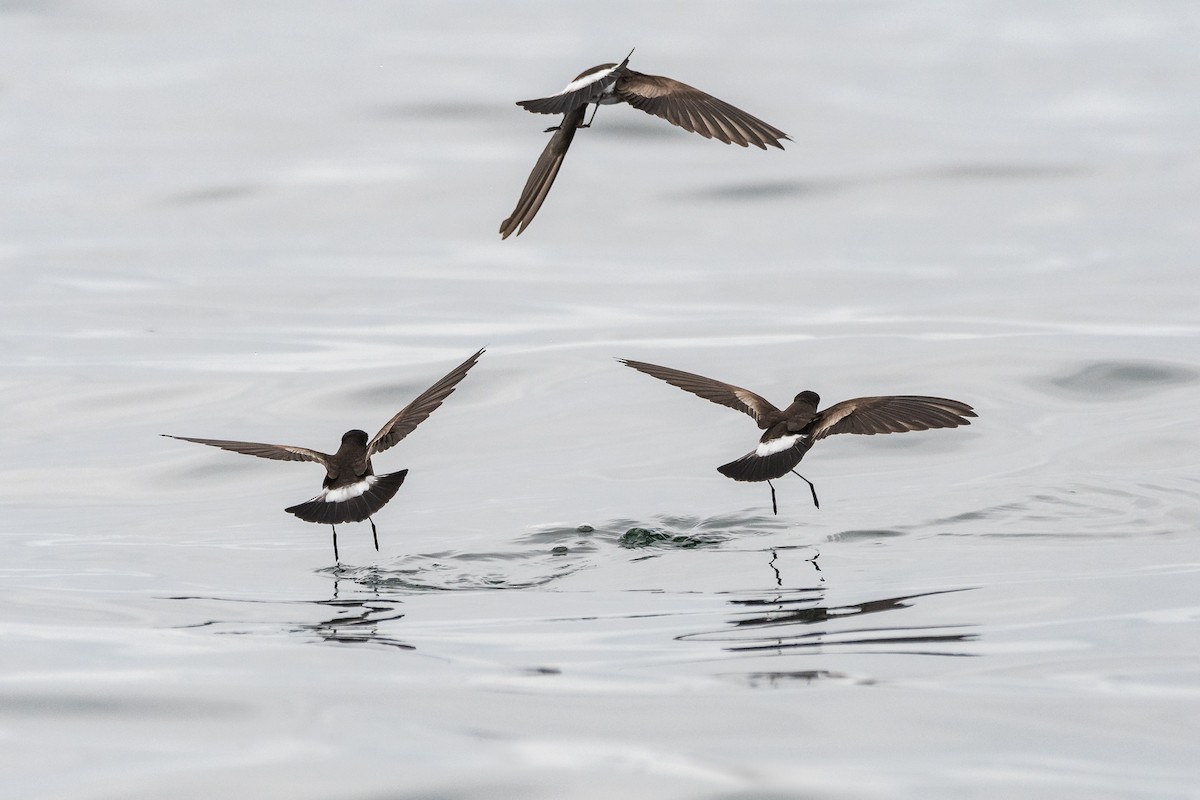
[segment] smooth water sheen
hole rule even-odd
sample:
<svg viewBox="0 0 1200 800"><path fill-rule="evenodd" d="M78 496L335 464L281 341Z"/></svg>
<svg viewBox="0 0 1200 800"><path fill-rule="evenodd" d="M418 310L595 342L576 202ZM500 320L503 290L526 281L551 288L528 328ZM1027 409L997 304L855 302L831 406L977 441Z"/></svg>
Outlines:
<svg viewBox="0 0 1200 800"><path fill-rule="evenodd" d="M170 3L0 2L0 417L5 445L0 494L0 796L48 800L198 798L650 798L1179 798L1200 796L1200 223L1200 9L1194 2L662 3ZM971 402L980 417L967 429L819 441L800 467L821 498L795 477L775 481L781 514L772 517L768 487L725 480L714 469L755 447L753 421L619 365L618 356L667 365L743 385L780 404L810 388L830 403L865 394L930 394ZM541 214L520 238L497 235L554 123L513 104L555 92L582 70L635 48L631 67L690 82L790 132L786 153L711 143L625 106L604 107L575 145ZM350 427L371 431L479 346L489 350L445 405L375 466L412 471L397 497L377 516L381 553L364 524L339 527L342 568L334 569L329 531L281 512L320 490L319 467L270 462L158 437L161 433L332 448Z"/></svg>

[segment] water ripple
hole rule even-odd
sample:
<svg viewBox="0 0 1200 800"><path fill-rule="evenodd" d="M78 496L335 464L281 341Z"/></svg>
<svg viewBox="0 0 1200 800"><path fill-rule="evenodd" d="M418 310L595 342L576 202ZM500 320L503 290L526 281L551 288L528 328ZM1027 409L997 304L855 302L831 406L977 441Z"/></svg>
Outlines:
<svg viewBox="0 0 1200 800"><path fill-rule="evenodd" d="M1065 374L1053 375L1043 379L1042 383L1055 390L1059 390L1089 401L1105 401L1124 400L1151 395L1162 389L1196 382L1200 375L1196 370L1179 365L1145 361L1093 361L1073 368Z"/></svg>

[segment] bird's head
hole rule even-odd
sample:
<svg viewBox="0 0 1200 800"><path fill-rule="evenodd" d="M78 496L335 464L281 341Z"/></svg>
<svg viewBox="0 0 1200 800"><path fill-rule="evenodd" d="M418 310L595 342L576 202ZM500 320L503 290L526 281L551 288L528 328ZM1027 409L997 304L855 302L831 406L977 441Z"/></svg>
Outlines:
<svg viewBox="0 0 1200 800"><path fill-rule="evenodd" d="M354 429L345 433L342 438L342 444L356 444L362 446L366 446L368 439L368 435L364 430Z"/></svg>
<svg viewBox="0 0 1200 800"><path fill-rule="evenodd" d="M820 396L815 392L806 390L795 396L794 401L796 403L803 403L812 405L813 407L817 407L820 402Z"/></svg>

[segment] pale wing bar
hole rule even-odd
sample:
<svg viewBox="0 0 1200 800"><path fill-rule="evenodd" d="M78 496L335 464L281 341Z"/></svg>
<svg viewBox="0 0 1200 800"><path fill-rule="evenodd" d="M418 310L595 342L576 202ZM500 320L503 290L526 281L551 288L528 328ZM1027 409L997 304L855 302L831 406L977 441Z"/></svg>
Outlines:
<svg viewBox="0 0 1200 800"><path fill-rule="evenodd" d="M638 361L618 359L622 364L659 379L702 398L747 414L755 419L761 428L769 427L769 422L780 413L776 407L760 396L746 389L691 373Z"/></svg>
<svg viewBox="0 0 1200 800"><path fill-rule="evenodd" d="M869 435L957 427L971 424L967 418L977 416L969 405L949 399L918 396L894 396L858 398L838 403L821 412L813 433L814 440L830 435L844 433Z"/></svg>

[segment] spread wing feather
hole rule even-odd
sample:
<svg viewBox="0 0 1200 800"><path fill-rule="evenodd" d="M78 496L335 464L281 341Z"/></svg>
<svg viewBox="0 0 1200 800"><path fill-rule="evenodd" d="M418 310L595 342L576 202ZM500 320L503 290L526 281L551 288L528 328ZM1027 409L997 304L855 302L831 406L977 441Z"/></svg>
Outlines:
<svg viewBox="0 0 1200 800"><path fill-rule="evenodd" d="M753 145L765 150L769 145L783 150L781 140L789 139L786 133L743 111L721 100L681 82L661 76L649 75L626 69L615 89L616 95L632 106L706 138L714 138L725 143L743 146Z"/></svg>
<svg viewBox="0 0 1200 800"><path fill-rule="evenodd" d="M367 451L368 457L392 447L410 433L434 411L455 389L457 385L475 364L485 350L481 349L458 366L411 402L389 420L368 444Z"/></svg>
<svg viewBox="0 0 1200 800"><path fill-rule="evenodd" d="M311 461L320 463L328 467L330 456L311 449L295 446L225 440L220 440L164 435L166 437L215 447L230 451L268 459L286 461Z"/></svg>
<svg viewBox="0 0 1200 800"><path fill-rule="evenodd" d="M760 396L746 389L691 373L638 361L618 359L623 364L712 402L746 413L758 422L760 428L768 428L780 412L776 407Z"/></svg>
<svg viewBox="0 0 1200 800"><path fill-rule="evenodd" d="M504 240L515 231L519 235L532 221L540 209L558 174L577 129L586 112L586 106L580 106L566 114L561 124L549 141L530 174L512 213L501 225L499 230Z"/></svg>
<svg viewBox="0 0 1200 800"><path fill-rule="evenodd" d="M971 424L967 418L977 416L970 405L949 399L918 396L882 396L858 398L838 403L820 412L813 425L812 434L814 440L841 433L868 435L955 427Z"/></svg>

